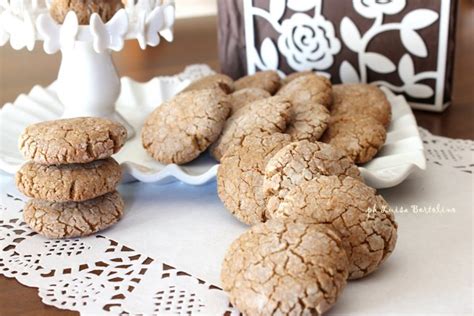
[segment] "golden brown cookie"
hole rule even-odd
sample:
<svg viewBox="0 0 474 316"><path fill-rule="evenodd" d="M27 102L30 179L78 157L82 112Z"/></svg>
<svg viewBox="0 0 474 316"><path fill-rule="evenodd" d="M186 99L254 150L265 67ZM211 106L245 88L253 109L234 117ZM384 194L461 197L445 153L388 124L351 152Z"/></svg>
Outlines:
<svg viewBox="0 0 474 316"><path fill-rule="evenodd" d="M265 221L265 200L262 188L264 169L267 162L276 152L291 141L290 135L278 133L271 134L256 133L244 138L241 146L229 150L223 157L217 175L217 187L219 197L226 207L236 218L245 223L250 225Z"/></svg>
<svg viewBox="0 0 474 316"><path fill-rule="evenodd" d="M232 243L225 256L221 272L221 279L224 290L228 292L231 303L246 315L321 315L333 306L346 285L348 260L338 234L327 225L310 224L298 221L282 220L271 220L265 223L253 226Z"/></svg>
<svg viewBox="0 0 474 316"><path fill-rule="evenodd" d="M286 131L291 136L294 141L305 140L316 141L320 139L329 124L330 116L329 112L325 106L315 103L308 102L306 103L301 103L293 104L292 109L294 113Z"/></svg>
<svg viewBox="0 0 474 316"><path fill-rule="evenodd" d="M227 94L231 93L235 90L234 85L234 81L229 77L225 75L221 74L214 74L212 75L206 76L191 83L188 87L182 91L185 92L193 90L212 89L220 89Z"/></svg>
<svg viewBox="0 0 474 316"><path fill-rule="evenodd" d="M337 147L343 150L357 163L365 163L371 160L378 152L385 142L386 138L386 131L383 125L374 118L360 114L354 114L350 116L343 115L331 117L329 125L321 140L322 141Z"/></svg>
<svg viewBox="0 0 474 316"><path fill-rule="evenodd" d="M363 113L364 115L372 117L381 123L386 129L389 125L391 120L391 106L384 92L376 86L368 84L341 84L333 86L333 99L332 114L342 116L340 115L349 116L354 114Z"/></svg>
<svg viewBox="0 0 474 316"><path fill-rule="evenodd" d="M118 221L122 217L124 208L124 203L118 192L115 191L94 199L81 202L69 202L61 203L32 199L26 204L23 215L25 222L36 232L41 235L51 238L71 238L85 236L92 234L105 229Z"/></svg>
<svg viewBox="0 0 474 316"><path fill-rule="evenodd" d="M268 91L258 88L247 88L238 90L230 95L230 101L232 108L232 114L236 112L240 109L249 104L255 101L271 97L271 95Z"/></svg>
<svg viewBox="0 0 474 316"><path fill-rule="evenodd" d="M68 12L72 11L76 13L80 25L88 25L90 18L93 13L97 13L101 18L104 23L110 20L117 11L124 7L120 0L110 0L106 1L98 0L51 0L50 13L54 20L60 24L62 24Z"/></svg>
<svg viewBox="0 0 474 316"><path fill-rule="evenodd" d="M314 74L314 72L308 70L308 71L295 72L288 75L284 78L280 81L282 81L282 85L285 85L297 78L308 75Z"/></svg>
<svg viewBox="0 0 474 316"><path fill-rule="evenodd" d="M253 133L258 132L276 133L285 131L292 116L291 105L287 100L279 97L273 97L255 101L242 108L232 115L227 121L221 135L217 141L211 148L211 152L214 158L219 161L228 149L241 144L244 137Z"/></svg>
<svg viewBox="0 0 474 316"><path fill-rule="evenodd" d="M230 104L226 95L218 89L206 89L204 90L194 90L182 93L161 105L146 119L142 132L142 144L149 154L158 161L164 164L176 163L183 164L193 160L218 138L223 128L230 111Z"/></svg>
<svg viewBox="0 0 474 316"><path fill-rule="evenodd" d="M285 197L277 211L273 214L271 218L307 218L311 221L332 224L338 231L349 259L349 279L356 279L365 276L374 271L385 261L395 248L397 237L397 225L390 207L380 195L376 195L376 190L351 177L339 178L335 176L321 176L293 188Z"/></svg>
<svg viewBox="0 0 474 316"><path fill-rule="evenodd" d="M32 162L28 162L16 173L16 184L19 190L28 197L56 202L77 201L82 201L92 199L115 190L121 178L121 167L112 157L104 160L99 160L85 164L51 165L44 165Z"/></svg>
<svg viewBox="0 0 474 316"><path fill-rule="evenodd" d="M270 71L264 71L258 72L254 74L243 77L235 81L235 86L236 90L239 90L247 88L258 88L263 89L267 91L271 94L275 94L280 87L281 83L280 82L280 78L277 72L269 70Z"/></svg>
<svg viewBox="0 0 474 316"><path fill-rule="evenodd" d="M19 142L19 148L23 155L28 159L41 164L58 164L87 163L95 160L107 158L116 153L121 149L127 138L127 132L125 128L118 123L102 118L85 117L81 118L64 119L44 122L31 125L26 128L20 137Z"/></svg>
<svg viewBox="0 0 474 316"><path fill-rule="evenodd" d="M330 81L326 77L314 74L310 74L308 75L300 76L282 87L277 93L278 96L284 97L291 101L294 104L316 103L321 104L329 108L332 103L332 86Z"/></svg>
<svg viewBox="0 0 474 316"><path fill-rule="evenodd" d="M273 212L277 210L280 204L291 189L313 179L323 175L350 176L361 180L359 169L350 158L346 156L344 151L330 145L319 142L310 142L306 140L289 144L277 152L268 162L265 168L263 187L263 191L267 201L267 217Z"/></svg>

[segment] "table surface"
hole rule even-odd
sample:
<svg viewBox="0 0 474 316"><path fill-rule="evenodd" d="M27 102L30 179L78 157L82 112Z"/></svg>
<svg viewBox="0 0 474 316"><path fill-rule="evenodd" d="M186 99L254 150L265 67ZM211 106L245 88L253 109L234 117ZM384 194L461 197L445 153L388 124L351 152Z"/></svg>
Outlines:
<svg viewBox="0 0 474 316"><path fill-rule="evenodd" d="M172 44L162 43L158 48L149 48L142 52L135 41L127 42L123 51L115 54L114 59L121 74L140 81L146 81L158 75L170 75L180 72L186 65L196 63L205 63L218 70L216 17L205 17L177 21L175 28L175 40ZM456 38L456 47L453 100L451 107L442 113L434 113L414 111L419 125L428 129L434 134L455 138L474 139L474 59L472 55L474 48L474 1L462 0L460 4ZM0 106L7 102L12 102L18 94L27 92L36 84L47 85L56 79L60 61L60 55L46 55L38 44L33 52L12 50L9 46L0 48ZM58 309L42 304L36 289L23 286L12 279L0 277L0 315L66 315L78 313Z"/></svg>

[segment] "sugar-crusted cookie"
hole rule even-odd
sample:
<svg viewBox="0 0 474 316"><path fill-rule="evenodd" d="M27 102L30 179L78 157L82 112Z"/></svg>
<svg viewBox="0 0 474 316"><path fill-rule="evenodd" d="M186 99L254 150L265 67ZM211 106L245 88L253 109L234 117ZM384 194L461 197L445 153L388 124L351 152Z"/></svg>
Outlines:
<svg viewBox="0 0 474 316"><path fill-rule="evenodd" d="M384 92L376 86L368 84L341 84L333 86L333 99L332 114L349 116L354 114L363 113L364 115L372 117L378 121L387 128L389 126L391 119L391 106Z"/></svg>
<svg viewBox="0 0 474 316"><path fill-rule="evenodd" d="M142 132L142 142L144 147L153 158L164 164L176 163L183 164L193 160L218 138L223 128L230 111L230 104L226 95L218 89L206 89L204 90L194 90L182 93L158 107L146 120Z"/></svg>
<svg viewBox="0 0 474 316"><path fill-rule="evenodd" d="M255 101L271 97L271 95L268 91L258 88L244 88L236 91L230 95L230 101L232 108L232 113L236 112L243 107Z"/></svg>
<svg viewBox="0 0 474 316"><path fill-rule="evenodd" d="M84 117L43 122L31 125L26 128L19 139L19 148L23 155L28 159L41 164L58 164L85 163L100 159L104 159L119 151L124 144L127 138L127 131L123 126L115 122L102 118Z"/></svg>
<svg viewBox="0 0 474 316"><path fill-rule="evenodd" d="M298 77L282 87L277 93L278 96L286 97L289 100L294 104L308 103L308 102L321 104L329 108L332 103L332 85L328 78L314 74L310 74Z"/></svg>
<svg viewBox="0 0 474 316"><path fill-rule="evenodd" d="M183 92L194 90L211 89L220 89L227 94L231 93L235 90L234 85L234 81L229 77L223 74L215 74L206 76L191 83L188 87L183 90Z"/></svg>
<svg viewBox="0 0 474 316"><path fill-rule="evenodd" d="M365 163L371 160L378 152L385 142L386 138L386 131L384 127L380 122L373 118L362 114L354 114L350 115L333 116L326 131L321 140L343 150L357 163Z"/></svg>
<svg viewBox="0 0 474 316"><path fill-rule="evenodd" d="M229 293L231 303L246 315L321 315L333 306L346 285L348 260L339 237L328 225L321 225L285 220L272 220L253 226L232 243L225 256L221 272L221 279L224 290Z"/></svg>
<svg viewBox="0 0 474 316"><path fill-rule="evenodd" d="M282 81L282 85L285 85L297 78L308 75L314 74L314 72L308 70L308 71L295 72L288 75L284 78L280 81Z"/></svg>
<svg viewBox="0 0 474 316"><path fill-rule="evenodd" d="M85 164L51 165L44 165L32 162L28 162L16 173L16 183L19 190L28 197L56 202L77 201L82 201L95 198L115 190L121 178L121 167L112 157L104 160L99 160Z"/></svg>
<svg viewBox="0 0 474 316"><path fill-rule="evenodd" d="M267 91L273 95L279 89L281 84L279 75L276 71L272 71L264 71L258 72L254 74L243 77L235 81L235 86L236 90L240 90L246 88L259 88L263 89Z"/></svg>
<svg viewBox="0 0 474 316"><path fill-rule="evenodd" d="M293 188L322 175L350 176L361 180L361 178L359 170L352 160L344 154L345 152L333 146L319 142L311 142L304 140L305 141L294 142L284 147L275 154L268 162L265 168L263 187L264 194L267 200L267 217L270 217L271 213L276 211L286 195Z"/></svg>
<svg viewBox="0 0 474 316"><path fill-rule="evenodd" d="M93 13L97 13L101 18L104 23L110 20L117 11L123 7L121 0L111 0L107 1L97 0L51 0L50 13L54 20L59 23L62 24L68 12L72 11L76 13L80 25L88 25L90 18Z"/></svg>
<svg viewBox="0 0 474 316"><path fill-rule="evenodd" d="M316 141L320 139L329 124L330 116L329 112L326 107L317 103L308 102L306 103L298 103L292 105L293 114L292 118L285 133L290 134L295 141L304 140Z"/></svg>
<svg viewBox="0 0 474 316"><path fill-rule="evenodd" d="M375 189L369 187L363 183L351 177L342 178L321 176L299 186L295 186L285 197L278 210L271 216L275 218L304 218L323 223L331 223L338 231L349 259L349 279L355 279L360 278L376 270L394 250L397 238L397 226L393 214L385 200L381 196L376 194Z"/></svg>
<svg viewBox="0 0 474 316"><path fill-rule="evenodd" d="M265 200L262 188L264 169L267 162L276 152L291 141L290 135L279 133L270 134L260 133L255 133L244 138L241 146L229 150L223 157L217 175L217 187L219 197L229 211L239 220L247 224L254 224L265 221Z"/></svg>
<svg viewBox="0 0 474 316"><path fill-rule="evenodd" d="M292 116L291 105L287 100L279 97L273 97L255 101L242 108L232 115L227 121L221 135L215 144L211 148L212 155L219 161L228 149L239 145L244 137L255 132L262 132L273 133L285 131L286 127Z"/></svg>
<svg viewBox="0 0 474 316"><path fill-rule="evenodd" d="M117 222L123 216L124 203L118 192L115 191L88 201L80 202L69 202L61 203L32 199L26 204L23 215L26 223L36 232L41 235L51 238L71 238L85 236L101 231Z"/></svg>

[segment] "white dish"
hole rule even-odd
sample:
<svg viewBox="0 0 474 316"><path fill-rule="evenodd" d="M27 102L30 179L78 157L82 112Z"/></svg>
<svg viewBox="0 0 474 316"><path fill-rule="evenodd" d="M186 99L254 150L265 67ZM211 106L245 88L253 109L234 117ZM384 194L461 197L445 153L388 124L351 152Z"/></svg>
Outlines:
<svg viewBox="0 0 474 316"><path fill-rule="evenodd" d="M402 96L396 96L384 89L392 106L393 116L386 143L375 159L359 168L367 184L377 188L385 188L394 186L400 183L416 168L426 169L426 161L423 151L423 146L412 110ZM13 175L25 161L17 147L18 137L26 126L41 121L56 119L62 115L63 107L57 97L55 83L46 88L35 86L28 95L21 94L13 103L6 104L0 111L0 170ZM218 163L206 153L191 163L182 166L172 165L163 165L153 160L142 147L139 133L129 140L124 147L115 157L124 169L124 183L136 180L148 183L165 183L180 181L192 185L201 185L214 180L218 169ZM207 65L193 65L186 68L183 73L170 77L158 77L146 83L139 83L127 78L121 78L122 90L117 103L117 109L130 123L139 132L145 118L154 108L184 88L193 80L213 72Z"/></svg>

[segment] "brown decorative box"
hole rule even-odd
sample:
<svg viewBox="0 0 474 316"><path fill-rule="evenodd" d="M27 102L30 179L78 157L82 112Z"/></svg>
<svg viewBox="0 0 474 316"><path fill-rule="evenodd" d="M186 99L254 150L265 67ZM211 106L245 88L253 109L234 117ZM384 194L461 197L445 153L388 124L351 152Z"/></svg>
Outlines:
<svg viewBox="0 0 474 316"><path fill-rule="evenodd" d="M449 105L451 96L454 47L454 35L457 1L453 0L332 0L219 0L219 52L222 71L235 78L261 70L276 69L283 75L296 71L312 70L325 74L335 83L368 82L387 87L397 94L403 94L414 108L436 111L442 111Z"/></svg>

